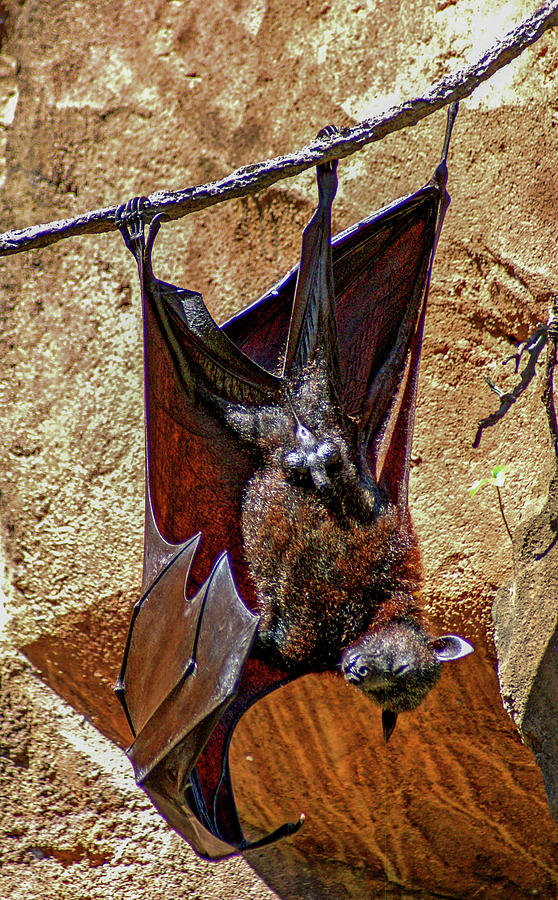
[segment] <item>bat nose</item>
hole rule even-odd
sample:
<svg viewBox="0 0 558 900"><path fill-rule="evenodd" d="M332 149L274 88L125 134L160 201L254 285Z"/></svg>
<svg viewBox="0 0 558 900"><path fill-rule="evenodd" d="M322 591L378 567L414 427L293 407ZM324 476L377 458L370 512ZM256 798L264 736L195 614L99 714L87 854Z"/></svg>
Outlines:
<svg viewBox="0 0 558 900"><path fill-rule="evenodd" d="M392 685L394 681L406 675L412 667L411 662L407 659L396 658L389 656L372 660L367 658L361 654L346 657L342 664L342 670L345 678L352 683L359 684L366 680L368 687L380 688Z"/></svg>
<svg viewBox="0 0 558 900"><path fill-rule="evenodd" d="M346 679L352 683L360 683L371 673L368 667L364 665L360 665L356 664L349 664L344 670L344 675Z"/></svg>
<svg viewBox="0 0 558 900"><path fill-rule="evenodd" d="M358 655L354 654L349 655L345 655L341 662L341 669L344 676L347 680L356 682L361 680L368 672L368 667L363 662Z"/></svg>

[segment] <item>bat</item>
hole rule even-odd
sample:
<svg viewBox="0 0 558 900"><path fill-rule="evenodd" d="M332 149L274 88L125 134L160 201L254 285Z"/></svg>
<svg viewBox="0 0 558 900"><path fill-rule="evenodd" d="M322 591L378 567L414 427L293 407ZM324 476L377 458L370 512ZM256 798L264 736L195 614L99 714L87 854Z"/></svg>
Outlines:
<svg viewBox="0 0 558 900"><path fill-rule="evenodd" d="M422 626L418 593L421 582L420 556L408 509L408 477L425 306L434 253L447 206L447 152L457 105L451 106L441 160L428 184L331 239L331 210L337 187L337 161L317 166L319 204L303 235L300 263L261 298L220 327L213 321L199 293L159 281L152 272L152 249L163 218L150 216L148 200L138 197L119 209L116 223L137 263L143 304L146 424L146 497L143 596L134 609L117 690L135 739L128 752L137 780L167 821L203 856L212 860L264 845L300 828L303 817L252 843L245 838L237 814L228 763L229 744L238 719L257 699L307 672L335 671L381 707L384 738L389 739L400 712L415 709L440 677L441 663L464 656L474 649L459 636L430 637Z"/></svg>

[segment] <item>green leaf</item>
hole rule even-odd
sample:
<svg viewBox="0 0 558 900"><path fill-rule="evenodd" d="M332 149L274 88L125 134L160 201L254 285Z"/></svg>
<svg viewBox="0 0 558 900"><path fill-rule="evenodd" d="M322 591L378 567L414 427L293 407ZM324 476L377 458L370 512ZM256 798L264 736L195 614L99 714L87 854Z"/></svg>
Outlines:
<svg viewBox="0 0 558 900"><path fill-rule="evenodd" d="M510 467L509 465L500 465L493 468L491 475L475 481L469 490L470 497L473 497L483 486L492 486L496 488L500 488L504 485L506 476L509 471Z"/></svg>
<svg viewBox="0 0 558 900"><path fill-rule="evenodd" d="M502 487L505 482L506 476L510 468L509 465L502 465L494 468L492 473L494 480L496 486Z"/></svg>
<svg viewBox="0 0 558 900"><path fill-rule="evenodd" d="M477 493L480 488L488 484L492 484L492 478L486 478L475 481L471 487L469 491L471 498Z"/></svg>

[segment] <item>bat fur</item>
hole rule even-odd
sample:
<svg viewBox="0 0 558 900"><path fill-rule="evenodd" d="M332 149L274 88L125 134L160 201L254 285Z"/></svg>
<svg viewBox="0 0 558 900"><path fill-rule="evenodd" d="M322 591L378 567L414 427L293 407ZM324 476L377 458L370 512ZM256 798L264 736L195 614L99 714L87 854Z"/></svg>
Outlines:
<svg viewBox="0 0 558 900"><path fill-rule="evenodd" d="M340 667L345 678L386 709L396 712L416 708L440 677L441 665L435 646L420 624L420 593L422 574L419 548L409 520L384 498L369 472L363 477L354 461L347 425L332 405L326 371L318 357L289 386L286 406L262 408L257 414L239 409L229 412L228 423L260 452L262 463L245 489L242 512L242 530L246 557L257 594L261 619L256 648L262 653L276 655L283 664L300 671Z"/></svg>

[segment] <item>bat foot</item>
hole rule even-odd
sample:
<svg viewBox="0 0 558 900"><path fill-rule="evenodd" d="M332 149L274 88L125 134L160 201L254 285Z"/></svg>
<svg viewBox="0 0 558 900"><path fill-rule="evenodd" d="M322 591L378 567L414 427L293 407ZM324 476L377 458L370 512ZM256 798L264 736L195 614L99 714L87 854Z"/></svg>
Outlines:
<svg viewBox="0 0 558 900"><path fill-rule="evenodd" d="M331 207L334 198L337 190L337 172L338 160L334 159L321 163L317 167L317 171L319 198L319 207ZM332 138L339 134L339 129L333 125L328 125L319 131L317 138L322 139Z"/></svg>
<svg viewBox="0 0 558 900"><path fill-rule="evenodd" d="M317 139L323 139L332 138L340 133L336 125L327 125L318 132ZM320 164L317 168L318 170L318 180L320 180L320 173L336 173L338 162L337 160L331 160ZM337 185L337 181L335 177L335 189L331 198L332 201Z"/></svg>
<svg viewBox="0 0 558 900"><path fill-rule="evenodd" d="M138 262L143 259L145 248L145 224L150 203L147 197L140 196L132 199L118 207L115 216L115 222L122 236L127 247L134 256Z"/></svg>
<svg viewBox="0 0 558 900"><path fill-rule="evenodd" d="M154 242L163 221L169 217L161 213L151 216L151 203L147 197L139 196L118 207L115 216L115 222L122 235L126 246L134 256L141 272L148 276L152 276L151 263L151 255ZM147 241L145 234L145 225L150 221Z"/></svg>
<svg viewBox="0 0 558 900"><path fill-rule="evenodd" d="M325 138L332 137L340 133L340 132L337 126L330 124L321 129L318 133L317 138L320 139Z"/></svg>

